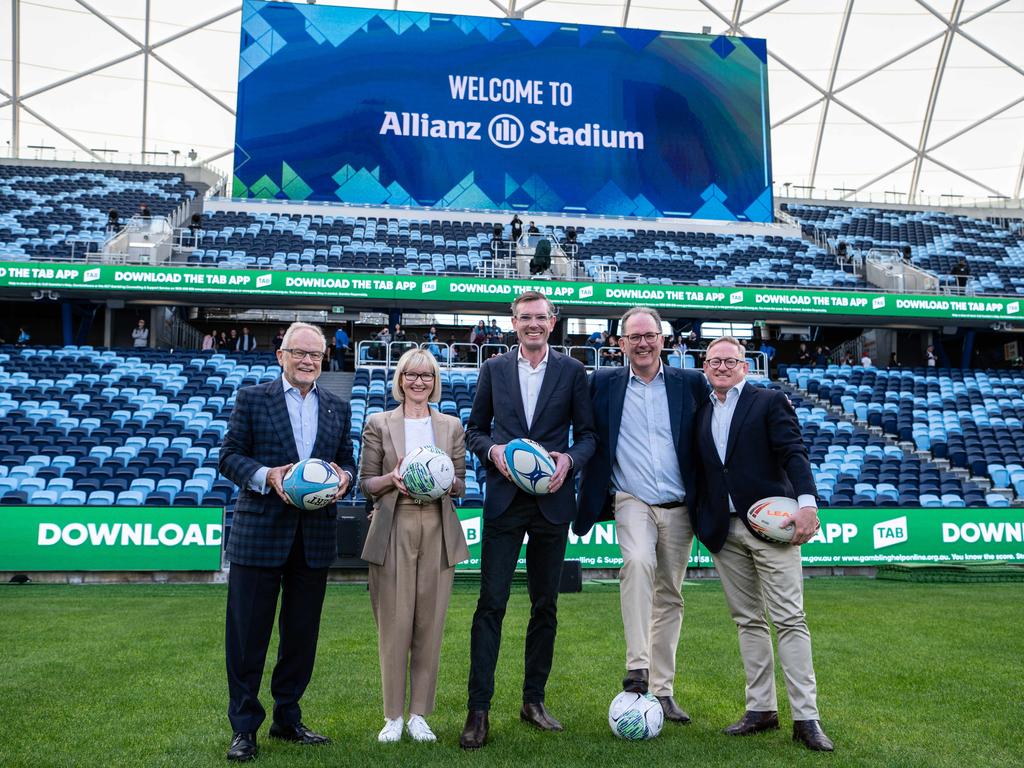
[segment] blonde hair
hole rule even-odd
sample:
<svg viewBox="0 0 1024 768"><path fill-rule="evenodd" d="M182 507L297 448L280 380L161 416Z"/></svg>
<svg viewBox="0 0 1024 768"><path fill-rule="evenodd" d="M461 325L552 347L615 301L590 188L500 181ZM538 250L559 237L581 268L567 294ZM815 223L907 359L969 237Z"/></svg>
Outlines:
<svg viewBox="0 0 1024 768"><path fill-rule="evenodd" d="M744 344L736 338L730 335L723 335L712 341L706 348L706 352L709 352L712 347L720 343L728 343L737 347L740 351L740 356L741 362L745 362L745 358L747 350Z"/></svg>
<svg viewBox="0 0 1024 768"><path fill-rule="evenodd" d="M398 361L392 381L392 392L394 399L400 403L404 403L405 395L401 384L405 371L418 364L424 364L432 370L434 375L433 386L428 399L429 402L436 403L440 401L442 388L440 370L437 360L428 350L420 348L412 348L405 352Z"/></svg>

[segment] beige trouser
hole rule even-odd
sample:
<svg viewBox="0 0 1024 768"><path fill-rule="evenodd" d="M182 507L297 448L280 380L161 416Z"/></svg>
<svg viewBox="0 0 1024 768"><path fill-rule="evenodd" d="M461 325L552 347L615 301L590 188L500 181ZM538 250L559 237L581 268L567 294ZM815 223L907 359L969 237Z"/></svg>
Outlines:
<svg viewBox="0 0 1024 768"><path fill-rule="evenodd" d="M672 696L675 675L676 654L684 610L681 588L692 546L693 534L686 506L669 509L649 505L626 493L616 492L615 497L615 516L618 541L624 559L620 574L620 603L626 643L626 669L649 669L649 691L656 696Z"/></svg>
<svg viewBox="0 0 1024 768"><path fill-rule="evenodd" d="M409 714L429 715L434 709L440 651L446 613L453 583L454 569L447 566L443 543L440 503L417 505L405 502L397 506L384 565L369 565L369 589L379 637L379 652L385 717L391 719L402 717L405 710L407 676L409 680Z"/></svg>
<svg viewBox="0 0 1024 768"><path fill-rule="evenodd" d="M752 711L777 711L772 639L766 615L771 618L778 636L778 651L794 720L819 719L810 637L803 608L802 570L799 546L770 544L753 536L738 517L732 516L728 537L721 551L713 555L731 613L738 629L739 642L746 675L746 709Z"/></svg>

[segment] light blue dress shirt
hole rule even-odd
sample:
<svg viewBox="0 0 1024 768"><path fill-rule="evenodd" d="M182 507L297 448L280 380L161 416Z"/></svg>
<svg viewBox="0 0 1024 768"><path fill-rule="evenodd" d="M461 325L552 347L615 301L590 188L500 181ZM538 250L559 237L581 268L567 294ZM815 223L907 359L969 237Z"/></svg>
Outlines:
<svg viewBox="0 0 1024 768"><path fill-rule="evenodd" d="M612 469L612 483L616 490L625 492L650 505L682 501L686 497L672 430L663 365L649 384L635 375L630 365L617 446Z"/></svg>
<svg viewBox="0 0 1024 768"><path fill-rule="evenodd" d="M319 408L319 399L318 390L315 382L306 397L282 375L284 396L297 452L300 460L310 459L317 435ZM262 467L253 474L248 485L251 490L264 494L271 492L266 480L270 467Z"/></svg>

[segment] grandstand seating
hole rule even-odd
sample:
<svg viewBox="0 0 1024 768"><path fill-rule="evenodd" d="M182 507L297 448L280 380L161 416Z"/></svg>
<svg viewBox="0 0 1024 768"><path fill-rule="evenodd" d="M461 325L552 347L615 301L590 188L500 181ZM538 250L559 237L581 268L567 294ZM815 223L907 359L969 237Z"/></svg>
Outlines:
<svg viewBox="0 0 1024 768"><path fill-rule="evenodd" d="M1024 234L1007 230L987 220L935 211L912 211L797 204L787 203L780 207L800 222L805 234L823 233L834 247L840 240L857 250L910 246L914 265L943 277L948 276L952 267L962 258L967 262L972 277L967 286L976 293L1024 294Z"/></svg>
<svg viewBox="0 0 1024 768"><path fill-rule="evenodd" d="M780 375L808 394L842 410L843 418L828 413L827 420L842 424L852 420L877 428L897 442L912 443L916 450L979 478L987 478L994 488L1013 488L1017 497L1024 497L1024 435L1021 431L1021 421L1024 416L1024 374L1008 371L980 371L920 368L891 370L831 365L823 370L780 365ZM889 483L895 474L901 494L917 488L921 498L938 496L943 506L956 505L954 498L945 498L955 493L966 506L985 506L987 496L979 484L961 481L955 476L941 471L929 460L906 455L895 473L880 466L880 477L885 474ZM916 482L903 471L908 466L915 468ZM818 418L825 418L826 410L817 408Z"/></svg>
<svg viewBox="0 0 1024 768"><path fill-rule="evenodd" d="M106 227L109 209L117 208L123 220L136 214L141 203L146 203L154 216L169 216L183 201L190 200L200 193L201 186L186 184L181 174L144 171L82 169L0 164L0 260L28 260L34 258L68 258L97 250L107 237Z"/></svg>
<svg viewBox="0 0 1024 768"><path fill-rule="evenodd" d="M252 212L220 212L204 214L203 229L188 260L193 264L234 268L248 267L310 271L349 270L380 271L391 274L477 273L482 261L489 258L493 223ZM622 227L578 228L579 258L588 275L596 277L612 264L616 271L604 279L630 279L641 283L721 285L782 285L833 288L865 287L860 279L837 268L833 256L798 238L627 229ZM556 228L554 235L561 240L563 232Z"/></svg>

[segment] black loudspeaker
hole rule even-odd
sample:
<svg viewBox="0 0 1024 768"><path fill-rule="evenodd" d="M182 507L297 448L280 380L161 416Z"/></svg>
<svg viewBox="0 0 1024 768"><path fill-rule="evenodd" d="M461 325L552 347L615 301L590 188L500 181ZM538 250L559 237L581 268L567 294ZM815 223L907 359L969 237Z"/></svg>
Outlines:
<svg viewBox="0 0 1024 768"><path fill-rule="evenodd" d="M559 591L561 593L576 593L582 591L582 569L580 561L576 560L565 560L562 567Z"/></svg>
<svg viewBox="0 0 1024 768"><path fill-rule="evenodd" d="M361 507L339 507L336 538L337 544L337 556L331 567L365 568L366 564L360 557L368 526L366 511Z"/></svg>

